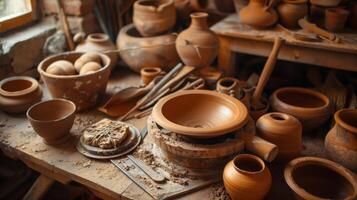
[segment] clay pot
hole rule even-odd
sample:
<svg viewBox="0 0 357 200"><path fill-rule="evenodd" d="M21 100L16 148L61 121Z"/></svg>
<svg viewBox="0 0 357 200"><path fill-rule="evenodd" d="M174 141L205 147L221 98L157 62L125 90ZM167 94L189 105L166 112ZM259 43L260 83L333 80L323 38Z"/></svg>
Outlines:
<svg viewBox="0 0 357 200"><path fill-rule="evenodd" d="M310 0L310 2L313 6L314 5L325 7L335 7L342 1L340 0Z"/></svg>
<svg viewBox="0 0 357 200"><path fill-rule="evenodd" d="M294 192L296 196L296 199L316 200L331 199L352 200L357 198L357 184L355 179L353 173L337 163L325 159L314 157L301 157L293 160L287 165L284 171L284 176L287 183Z"/></svg>
<svg viewBox="0 0 357 200"><path fill-rule="evenodd" d="M217 92L229 95L238 99L241 100L244 105L248 108L249 108L249 96L245 91L241 85L239 80L235 78L229 77L224 77L217 81L216 88Z"/></svg>
<svg viewBox="0 0 357 200"><path fill-rule="evenodd" d="M40 101L42 97L42 92L41 88L36 80L30 77L22 76L16 76L9 78L3 79L0 83L0 109L6 112L11 113L22 113L26 111L29 107L36 103Z"/></svg>
<svg viewBox="0 0 357 200"><path fill-rule="evenodd" d="M168 31L174 27L176 20L176 9L173 0L160 0L156 1L150 0L139 0L134 3L133 16L133 22L136 28L142 36L154 36L162 34Z"/></svg>
<svg viewBox="0 0 357 200"><path fill-rule="evenodd" d="M323 124L329 119L332 111L332 106L328 97L321 93L310 89L295 87L287 87L276 90L271 96L270 99L270 104L273 111L281 112L286 113L292 115L298 119L302 124L303 128L303 132L308 132L320 127Z"/></svg>
<svg viewBox="0 0 357 200"><path fill-rule="evenodd" d="M277 9L279 16L279 20L282 25L288 28L294 29L295 28L299 28L298 20L305 17L308 13L308 11L307 0L284 0L278 5Z"/></svg>
<svg viewBox="0 0 357 200"><path fill-rule="evenodd" d="M273 25L277 22L278 18L278 16L275 10L271 7L274 3L269 1L269 5L266 5L266 1L264 0L250 0L247 6L243 7L239 12L238 14L241 22L248 25L258 28L264 28L269 27ZM240 0L236 0L234 1L238 1Z"/></svg>
<svg viewBox="0 0 357 200"><path fill-rule="evenodd" d="M154 67L144 67L146 68L142 68L140 72L141 76L141 79L144 85L146 85L150 83L154 78L162 73L162 70L160 68Z"/></svg>
<svg viewBox="0 0 357 200"><path fill-rule="evenodd" d="M100 96L101 97L105 94L106 86L109 78L110 72L110 59L107 55L100 53L99 54L101 58L102 68L92 73L86 74L61 76L49 74L45 72L48 66L52 63L58 60L66 60L72 62L72 63L84 53L74 52L67 52L48 57L41 62L38 67L38 72L40 73L41 77L48 89L52 97L57 98L62 98L67 99L73 101L76 105L78 110L83 110L88 109L96 105L97 102Z"/></svg>
<svg viewBox="0 0 357 200"><path fill-rule="evenodd" d="M223 174L223 180L225 188L227 192L233 200L260 200L264 198L270 189L272 181L272 178L269 170L266 166L263 160L256 156L248 154L241 154L237 156L225 166Z"/></svg>
<svg viewBox="0 0 357 200"><path fill-rule="evenodd" d="M288 114L276 112L272 112L274 113L269 113L264 115L258 119L256 124L257 128L258 135L264 139L278 146L279 151L278 152L277 159L283 160L290 159L294 158L298 156L302 148L302 126L300 122L294 117Z"/></svg>
<svg viewBox="0 0 357 200"><path fill-rule="evenodd" d="M121 50L120 55L124 62L128 65L130 69L138 73L140 72L141 68L146 67L158 67L164 70L168 70L172 68L179 62L179 58L175 46L175 41L177 37L176 35L172 33L164 35L152 37L141 37L135 28L133 24L129 24L121 29L118 36L117 41L117 47Z"/></svg>
<svg viewBox="0 0 357 200"><path fill-rule="evenodd" d="M329 131L325 139L325 147L331 159L337 162L354 171L357 171L357 109L343 109L336 112L334 116L335 120L335 124L333 128Z"/></svg>
<svg viewBox="0 0 357 200"><path fill-rule="evenodd" d="M207 21L208 14L201 12L191 13L191 24L188 29L181 32L178 36L176 42L176 48L179 56L184 63L189 66L193 66L199 68L207 67L213 62L216 57L218 53L218 38L214 32L210 30L208 26Z"/></svg>
<svg viewBox="0 0 357 200"><path fill-rule="evenodd" d="M74 123L75 113L76 107L74 103L68 100L62 99L54 99L51 100L40 102L32 106L27 112L27 117L31 124L33 128L43 139L45 143L50 144L57 144L65 142L69 138L70 134L70 130Z"/></svg>
<svg viewBox="0 0 357 200"><path fill-rule="evenodd" d="M178 92L168 95L163 98L154 106L152 114L155 121L162 127L173 132L192 137L203 138L208 138L223 135L242 127L247 123L249 118L247 109L242 102L230 96L207 90L189 90Z"/></svg>
<svg viewBox="0 0 357 200"><path fill-rule="evenodd" d="M325 10L325 28L330 31L337 32L341 31L344 28L348 18L349 13L350 12L342 8L330 8Z"/></svg>
<svg viewBox="0 0 357 200"><path fill-rule="evenodd" d="M116 47L114 43L109 39L108 35L101 33L92 33L87 36L87 38L77 45L75 51L80 52L96 52L103 53L109 56L111 63L110 67L113 68L117 63L118 59L118 55L116 51ZM111 52L104 52L106 51L113 51Z"/></svg>

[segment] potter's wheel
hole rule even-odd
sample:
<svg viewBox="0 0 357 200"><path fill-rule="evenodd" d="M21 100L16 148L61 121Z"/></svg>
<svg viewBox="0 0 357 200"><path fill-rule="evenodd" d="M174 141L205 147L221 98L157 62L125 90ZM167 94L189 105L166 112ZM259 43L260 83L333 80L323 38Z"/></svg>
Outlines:
<svg viewBox="0 0 357 200"><path fill-rule="evenodd" d="M248 133L253 134L255 133L255 126L254 122L251 118L246 125L238 130L218 137L207 139L202 139L189 137L169 131L157 125L152 116L150 116L147 121L148 129L148 133L152 135L156 144L161 148L167 159L182 166L190 168L201 169L216 169L222 167L238 153L244 148L244 141L237 136L240 134Z"/></svg>
<svg viewBox="0 0 357 200"><path fill-rule="evenodd" d="M130 132L126 138L120 145L119 147L115 148L108 149L104 149L97 147L91 146L84 143L83 134L80 138L78 142L76 147L79 152L84 155L91 158L100 159L111 159L122 156L127 154L133 150L139 145L141 141L141 137L140 133L138 129L132 125L129 125L129 128Z"/></svg>

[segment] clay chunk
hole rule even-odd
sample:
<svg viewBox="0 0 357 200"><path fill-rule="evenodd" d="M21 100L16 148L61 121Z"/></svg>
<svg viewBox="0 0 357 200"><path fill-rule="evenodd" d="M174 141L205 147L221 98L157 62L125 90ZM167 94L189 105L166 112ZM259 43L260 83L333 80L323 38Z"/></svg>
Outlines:
<svg viewBox="0 0 357 200"><path fill-rule="evenodd" d="M125 140L130 131L129 126L126 124L122 122L113 121L108 119L104 119L92 125L85 129L83 134L84 142L85 143L91 146L98 147L104 149L108 149L115 148L119 147L121 143Z"/></svg>

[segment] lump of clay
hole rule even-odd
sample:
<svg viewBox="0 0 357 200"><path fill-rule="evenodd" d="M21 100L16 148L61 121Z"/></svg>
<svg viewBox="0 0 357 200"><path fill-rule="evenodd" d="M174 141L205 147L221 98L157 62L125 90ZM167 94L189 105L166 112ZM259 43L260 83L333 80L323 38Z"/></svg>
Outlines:
<svg viewBox="0 0 357 200"><path fill-rule="evenodd" d="M108 149L115 148L119 147L121 143L125 140L128 134L130 134L130 130L128 125L126 123L114 121L108 119L104 119L96 123L85 129L83 136L84 140L84 144L85 143L92 146L97 147L104 149Z"/></svg>
<svg viewBox="0 0 357 200"><path fill-rule="evenodd" d="M83 66L80 70L79 74L86 74L93 73L101 68L101 65L96 62L91 62L93 61L89 62L84 65Z"/></svg>
<svg viewBox="0 0 357 200"><path fill-rule="evenodd" d="M71 62L64 60L60 60L53 62L46 70L47 73L55 75L75 75L76 73L74 66Z"/></svg>
<svg viewBox="0 0 357 200"><path fill-rule="evenodd" d="M80 73L81 69L86 63L91 62L95 62L101 65L101 58L99 54L95 52L89 52L87 53L86 53L81 56L75 61L74 66L77 72Z"/></svg>

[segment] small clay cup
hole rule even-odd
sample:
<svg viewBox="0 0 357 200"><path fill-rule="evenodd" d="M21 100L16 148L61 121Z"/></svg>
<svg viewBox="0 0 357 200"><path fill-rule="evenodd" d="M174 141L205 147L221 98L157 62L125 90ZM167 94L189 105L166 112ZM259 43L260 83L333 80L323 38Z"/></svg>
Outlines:
<svg viewBox="0 0 357 200"><path fill-rule="evenodd" d="M76 106L73 102L63 99L53 99L37 103L27 110L27 117L36 133L41 136L46 144L59 144L65 142L69 138L70 134L70 130L73 125L75 116Z"/></svg>
<svg viewBox="0 0 357 200"><path fill-rule="evenodd" d="M224 169L223 176L224 185L227 192L233 200L260 200L264 198L270 189L272 181L272 178L269 170L266 166L263 160L258 157L254 155L248 154L240 154L227 164Z"/></svg>
<svg viewBox="0 0 357 200"><path fill-rule="evenodd" d="M330 31L334 32L338 32L342 30L344 28L348 18L349 12L349 11L342 8L330 8L325 10L325 28Z"/></svg>
<svg viewBox="0 0 357 200"><path fill-rule="evenodd" d="M273 111L281 112L289 114L297 118L301 123L303 127L303 132L309 132L319 127L327 121L330 117L332 112L332 108L331 103L328 97L321 93L314 90L304 88L294 87L285 87L277 90L271 95L270 100L270 105Z"/></svg>
<svg viewBox="0 0 357 200"><path fill-rule="evenodd" d="M141 79L144 85L146 85L150 83L153 79L162 73L162 72L161 68L155 67L144 67L146 68L142 68L140 72L141 76Z"/></svg>
<svg viewBox="0 0 357 200"><path fill-rule="evenodd" d="M225 77L220 79L219 79L216 85L216 88L217 92L226 94L236 98L242 101L247 108L249 108L249 96L245 91L239 80L235 78L231 77Z"/></svg>
<svg viewBox="0 0 357 200"><path fill-rule="evenodd" d="M11 113L24 113L31 106L35 103L39 102L42 97L42 90L40 86L36 80L30 77L22 76L17 76L4 79L0 82L0 109L6 112Z"/></svg>
<svg viewBox="0 0 357 200"><path fill-rule="evenodd" d="M296 199L321 200L330 199L353 200L357 198L357 184L353 172L336 163L326 159L314 157L301 157L293 160L285 167L284 174L285 180L294 193L295 193Z"/></svg>

